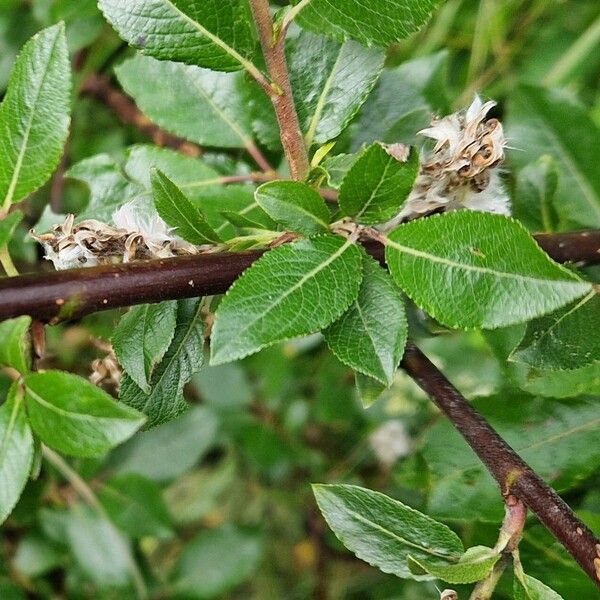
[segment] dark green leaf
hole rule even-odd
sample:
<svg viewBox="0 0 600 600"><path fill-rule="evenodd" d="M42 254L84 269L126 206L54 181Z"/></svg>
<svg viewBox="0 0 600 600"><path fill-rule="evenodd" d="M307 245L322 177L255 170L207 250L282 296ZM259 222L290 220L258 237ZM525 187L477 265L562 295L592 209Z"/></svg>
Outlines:
<svg viewBox="0 0 600 600"><path fill-rule="evenodd" d="M2 220L0 220L0 249L6 246L11 239L16 228L23 219L23 213L19 211L14 211L8 215Z"/></svg>
<svg viewBox="0 0 600 600"><path fill-rule="evenodd" d="M362 223L371 224L377 224L385 222L397 215L413 186L418 170L418 155L413 149L405 163L394 158L381 144L374 144L366 150L353 165L343 181L340 190L339 199L340 207L344 213Z"/></svg>
<svg viewBox="0 0 600 600"><path fill-rule="evenodd" d="M14 202L18 202L44 184L58 164L68 132L70 105L70 65L66 44L64 23L43 30L34 36L23 48L14 67L7 93L0 107L0 202L7 206Z"/></svg>
<svg viewBox="0 0 600 600"><path fill-rule="evenodd" d="M236 529L229 524L220 528L201 532L188 543L176 566L173 586L178 596L193 599L219 598L249 578L259 565L263 552L263 545L260 536Z"/></svg>
<svg viewBox="0 0 600 600"><path fill-rule="evenodd" d="M464 328L495 328L522 322L550 312L586 294L592 287L569 270L551 261L519 223L503 216L472 211L458 211L414 221L401 226L389 234L386 258L392 276L410 297L433 317L445 325Z"/></svg>
<svg viewBox="0 0 600 600"><path fill-rule="evenodd" d="M151 392L145 393L127 374L121 382L120 395L121 401L147 415L148 419L147 425L151 427L174 418L186 409L187 405L183 397L183 388L195 372L199 370L203 362L203 349L204 341L201 308L201 299L192 299L178 301L177 324L173 339L164 357L155 369L150 381Z"/></svg>
<svg viewBox="0 0 600 600"><path fill-rule="evenodd" d="M24 409L23 396L18 384L14 383L9 392L7 400L0 407L0 482L0 524L4 521L11 512L18 500L28 480L32 464L34 449L33 438Z"/></svg>
<svg viewBox="0 0 600 600"><path fill-rule="evenodd" d="M356 298L362 277L361 258L360 250L351 242L340 237L326 234L312 239L303 240L271 250L248 269L233 285L217 309L211 340L211 364L219 364L242 358L274 343L318 331L340 316Z"/></svg>
<svg viewBox="0 0 600 600"><path fill-rule="evenodd" d="M161 361L171 342L175 333L177 305L176 301L169 301L154 305L143 305L131 308L121 319L114 332L111 340L114 351L122 367L138 386L147 393L150 391L150 379L157 364Z"/></svg>
<svg viewBox="0 0 600 600"><path fill-rule="evenodd" d="M324 32L340 40L352 38L367 46L375 45L384 47L401 40L418 30L430 17L435 8L440 4L440 0L389 0L374 6L370 0L339 0L333 3L328 0L312 0L300 13L298 20L301 25L318 32Z"/></svg>
<svg viewBox="0 0 600 600"><path fill-rule="evenodd" d="M600 330L600 296L593 291L581 300L558 311L529 323L524 337L517 349L511 354L510 359L544 370L564 370L579 369L587 365L600 361L600 341L597 336L589 333Z"/></svg>
<svg viewBox="0 0 600 600"><path fill-rule="evenodd" d="M116 70L119 81L127 93L135 99L136 103L147 116L166 130L203 146L234 148L244 148L251 142L252 132L249 114L239 89L241 74L220 73L192 66L137 55L121 64Z"/></svg>
<svg viewBox="0 0 600 600"><path fill-rule="evenodd" d="M262 185L255 191L255 199L259 206L275 221L282 224L286 229L308 235L327 232L330 219L330 212L321 196L314 189L303 183L294 181L273 181Z"/></svg>
<svg viewBox="0 0 600 600"><path fill-rule="evenodd" d="M323 332L328 345L338 359L355 370L388 386L392 383L394 375L404 351L407 337L407 324L402 294L396 287L387 273L371 258L365 255L363 259L363 278L357 299L343 316Z"/></svg>
<svg viewBox="0 0 600 600"><path fill-rule="evenodd" d="M29 331L31 324L31 317L25 316L0 322L0 365L14 368L20 373L25 374L31 369L31 341Z"/></svg>
<svg viewBox="0 0 600 600"><path fill-rule="evenodd" d="M230 0L223 2L216 0L166 0L99 0L99 7L121 37L144 53L162 60L173 60L221 71L239 70L254 48L254 39L247 0Z"/></svg>
<svg viewBox="0 0 600 600"><path fill-rule="evenodd" d="M230 211L221 211L221 215L237 228L250 229L270 229L266 225L258 221L255 221L247 217L243 214ZM267 214L262 211L265 218L269 221L271 221ZM273 230L277 225L273 222L272 226Z"/></svg>
<svg viewBox="0 0 600 600"><path fill-rule="evenodd" d="M407 560L409 555L419 560L428 559L444 564L456 562L464 552L460 539L448 527L417 511L383 494L352 485L313 485L313 490L320 509L329 525L341 542L359 558L387 573L391 573L403 578L430 579L429 575L413 575L408 567Z"/></svg>
<svg viewBox="0 0 600 600"><path fill-rule="evenodd" d="M145 421L145 417L133 409L118 403L106 393L82 378L72 374L56 371L29 374L25 378L27 410L32 428L42 441L52 448L66 454L76 456L99 456L128 438L139 429Z"/></svg>
<svg viewBox="0 0 600 600"><path fill-rule="evenodd" d="M152 185L155 206L162 219L170 226L175 228L177 235L195 245L220 243L222 241L218 235L208 223L199 209L195 207L177 186L161 171L155 170L152 176Z"/></svg>
<svg viewBox="0 0 600 600"><path fill-rule="evenodd" d="M493 568L501 555L490 548L482 546L476 546L468 549L457 563L443 565L424 559L417 560L409 554L408 563L410 570L417 575L427 573L439 579L451 584L464 584L477 582L485 578Z"/></svg>

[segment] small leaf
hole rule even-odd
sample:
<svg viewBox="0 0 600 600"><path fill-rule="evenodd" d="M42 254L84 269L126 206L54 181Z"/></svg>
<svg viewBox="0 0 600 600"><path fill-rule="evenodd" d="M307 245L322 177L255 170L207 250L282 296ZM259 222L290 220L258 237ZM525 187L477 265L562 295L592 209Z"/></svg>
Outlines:
<svg viewBox="0 0 600 600"><path fill-rule="evenodd" d="M49 371L30 374L25 377L25 395L27 410L32 428L42 441L52 448L65 454L84 457L101 455L133 435L145 421L145 417L133 409L118 403L106 393L79 376L57 371Z"/></svg>
<svg viewBox="0 0 600 600"><path fill-rule="evenodd" d="M549 370L576 370L600 360L600 341L597 336L589 333L600 330L600 296L593 290L581 300L551 314L529 323L524 337L519 346L514 350L509 359L517 362L521 362L540 369Z"/></svg>
<svg viewBox="0 0 600 600"><path fill-rule="evenodd" d="M402 294L396 287L387 273L372 258L363 255L363 278L358 296L346 313L323 332L328 345L338 359L355 370L388 386L393 382L394 374L402 357L407 338L407 324Z"/></svg>
<svg viewBox="0 0 600 600"><path fill-rule="evenodd" d="M168 225L175 228L177 234L185 240L195 245L218 243L222 241L218 235L208 223L199 209L195 207L177 186L161 171L157 170L152 173L152 186L155 206L159 214Z"/></svg>
<svg viewBox="0 0 600 600"><path fill-rule="evenodd" d="M115 71L123 88L135 101L145 115L166 130L203 146L212 146L226 148L244 148L252 141L252 128L246 104L240 90L240 79L244 76L239 73L221 73L184 64L158 60L141 55L137 55L118 66Z"/></svg>
<svg viewBox="0 0 600 600"><path fill-rule="evenodd" d="M211 343L211 364L220 364L242 358L274 343L295 337L316 332L328 325L345 311L357 296L362 275L360 250L352 243L340 237L326 234L315 238L302 240L273 249L256 262L234 283L217 309Z"/></svg>
<svg viewBox="0 0 600 600"><path fill-rule="evenodd" d="M357 394L364 409L368 408L376 402L387 388L387 386L372 378L359 372L355 372L355 381Z"/></svg>
<svg viewBox="0 0 600 600"><path fill-rule="evenodd" d="M275 221L282 224L286 229L308 235L327 232L330 219L330 212L321 196L314 189L303 183L292 181L273 181L262 185L255 191L255 198L260 207Z"/></svg>
<svg viewBox="0 0 600 600"><path fill-rule="evenodd" d="M29 372L31 365L31 341L29 331L31 324L31 317L25 316L20 318L6 320L0 323L0 366L7 366L15 369L22 374Z"/></svg>
<svg viewBox="0 0 600 600"><path fill-rule="evenodd" d="M0 201L6 207L21 200L44 184L58 164L68 132L70 117L70 64L67 49L64 24L60 23L39 32L24 46L13 69L8 90L0 108Z"/></svg>
<svg viewBox="0 0 600 600"><path fill-rule="evenodd" d="M457 535L446 526L415 510L381 493L351 485L313 485L313 491L320 509L329 525L341 542L359 558L387 573L391 573L403 578L430 579L429 575L413 575L408 567L407 560L409 555L418 560L427 559L443 563L456 562L463 553L463 546Z"/></svg>
<svg viewBox="0 0 600 600"><path fill-rule="evenodd" d="M420 575L425 572L436 578L451 584L465 584L477 582L485 578L491 571L496 563L500 558L500 554L490 548L482 546L476 546L468 549L457 563L443 565L424 559L417 559L409 555L408 560L409 567L413 573Z"/></svg>
<svg viewBox="0 0 600 600"><path fill-rule="evenodd" d="M351 38L367 46L377 45L386 48L392 43L400 41L416 31L427 22L435 8L439 5L441 0L389 0L377 4L375 9L371 2L364 0L337 0L334 4L328 0L313 0L299 13L298 20L302 26L314 31L323 32L340 40ZM296 5L299 0L293 0Z"/></svg>
<svg viewBox="0 0 600 600"><path fill-rule="evenodd" d="M104 15L122 38L145 54L164 60L172 60L200 66L217 71L230 71L240 69L254 49L253 33L247 0L230 0L223 2L216 0L133 0L99 0L99 6Z"/></svg>
<svg viewBox="0 0 600 600"><path fill-rule="evenodd" d="M359 158L362 155L358 153L356 154L341 154L326 158L322 165L328 175L328 185L333 188L339 190L344 178Z"/></svg>
<svg viewBox="0 0 600 600"><path fill-rule="evenodd" d="M513 588L514 600L563 600L563 597L540 581L528 575L523 573L520 581L518 577L514 577L514 586Z"/></svg>
<svg viewBox="0 0 600 600"><path fill-rule="evenodd" d="M14 383L9 391L7 399L0 407L0 482L0 523L4 522L15 506L28 480L32 465L34 450L33 438L24 409L23 396L18 383Z"/></svg>
<svg viewBox="0 0 600 600"><path fill-rule="evenodd" d="M395 281L417 304L440 322L451 327L472 328L495 328L522 322L550 312L586 294L591 288L591 284L584 282L575 274L550 260L518 222L500 215L470 211L457 211L409 222L390 233L386 250L386 260Z"/></svg>
<svg viewBox="0 0 600 600"><path fill-rule="evenodd" d="M263 221L266 220L273 224L269 227L263 222L256 221L247 217L243 214L230 211L221 211L221 215L237 228L248 229L256 229L260 230L271 229L275 229L276 225L266 213L257 207L258 210L261 210L263 217Z"/></svg>
<svg viewBox="0 0 600 600"><path fill-rule="evenodd" d="M410 192L413 186L418 170L418 156L416 151L412 150L406 162L401 162L389 154L381 144L372 144L353 165L344 179L340 189L339 201L341 209L345 215L352 217L359 222L369 224L376 224L385 222L397 215Z"/></svg>
<svg viewBox="0 0 600 600"><path fill-rule="evenodd" d="M143 305L131 308L121 319L114 332L111 340L114 351L122 367L138 386L147 393L151 390L149 382L154 369L163 357L171 342L175 333L177 305L176 301L168 301L154 305Z"/></svg>
<svg viewBox="0 0 600 600"><path fill-rule="evenodd" d="M22 220L24 215L19 211L14 211L8 215L2 220L0 220L0 249L1 249L8 244L12 237L16 228Z"/></svg>
<svg viewBox="0 0 600 600"><path fill-rule="evenodd" d="M126 375L121 382L120 393L121 401L147 415L148 419L147 426L151 427L174 418L186 409L187 405L183 397L183 387L200 368L204 361L203 351L204 341L201 308L201 299L179 300L177 307L177 324L172 341L164 357L155 369L150 380L150 390L147 394L135 382L132 378Z"/></svg>

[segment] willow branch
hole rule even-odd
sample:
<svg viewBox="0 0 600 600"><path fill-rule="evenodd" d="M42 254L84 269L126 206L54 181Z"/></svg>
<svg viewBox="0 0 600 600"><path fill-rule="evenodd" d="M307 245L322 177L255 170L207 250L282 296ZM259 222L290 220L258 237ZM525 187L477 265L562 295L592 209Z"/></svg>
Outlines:
<svg viewBox="0 0 600 600"><path fill-rule="evenodd" d="M282 144L289 166L292 179L303 180L307 177L309 170L309 162L292 93L284 47L284 37L275 35L274 27L268 0L251 0L252 9L269 75L272 81L272 86L268 93L273 105L279 125Z"/></svg>
<svg viewBox="0 0 600 600"><path fill-rule="evenodd" d="M600 587L599 572L595 566L600 563L600 541L584 523L577 518L569 507L498 434L485 419L413 343L408 344L401 366L429 396L449 419L496 480L505 496L512 495L519 499L529 508L581 566L595 584Z"/></svg>

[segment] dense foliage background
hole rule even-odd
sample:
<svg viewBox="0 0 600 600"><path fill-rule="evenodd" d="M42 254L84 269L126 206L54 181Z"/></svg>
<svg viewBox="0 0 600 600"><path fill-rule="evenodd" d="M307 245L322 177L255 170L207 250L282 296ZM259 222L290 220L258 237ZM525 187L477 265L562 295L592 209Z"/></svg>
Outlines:
<svg viewBox="0 0 600 600"><path fill-rule="evenodd" d="M309 483L352 483L382 491L449 524L468 545L494 545L503 507L494 482L462 440L402 370L377 403L365 411L357 397L352 372L329 353L319 335L269 348L239 363L203 368L184 389L192 408L177 419L137 435L102 459L73 459L71 477L44 462L39 478L29 482L16 509L2 527L0 598L137 598L133 579L143 573L153 598L277 598L416 599L440 597L433 584L401 580L370 567L345 550L327 527L316 506ZM351 152L374 140L411 143L433 113L444 115L469 104L475 92L498 100L497 116L504 120L511 150L506 176L516 214L532 232L600 227L600 7L595 0L446 0L425 29L388 49L384 74L336 146L336 152ZM600 438L597 407L590 396L600 393L600 365L555 371L504 362L522 331L521 325L488 333L448 331L414 309L409 314L412 336L544 478L552 484L595 532L600 533ZM80 162L103 153L135 174L135 159L144 166L155 149L136 145L157 142L132 125L123 125L114 110L89 89L90 76L118 74L115 88L123 87L156 122L176 118L152 96L165 74L151 68L119 39L91 0L0 0L0 89L4 89L18 51L33 32L64 19L75 82L73 122L64 160L51 182L26 201L26 220L11 243L10 251L20 271L44 270L38 245L25 235L28 228L55 213L81 212L88 206L90 178L100 164ZM90 376L93 361L106 356L106 345L122 312L113 310L49 329L44 366ZM527 572L551 586L567 600L597 597L593 585L549 534L531 518L520 548ZM252 162L219 130L200 160L216 174L247 173ZM237 211L252 195L252 185L234 185L215 193L215 200ZM203 116L183 109L180 126L172 132L195 141L194 120ZM268 127L259 137L264 154L278 162L280 151ZM83 502L79 474L98 499L95 509ZM5 397L11 381L0 372L0 397ZM512 597L508 581L500 584L497 597ZM92 186L92 199L103 192Z"/></svg>

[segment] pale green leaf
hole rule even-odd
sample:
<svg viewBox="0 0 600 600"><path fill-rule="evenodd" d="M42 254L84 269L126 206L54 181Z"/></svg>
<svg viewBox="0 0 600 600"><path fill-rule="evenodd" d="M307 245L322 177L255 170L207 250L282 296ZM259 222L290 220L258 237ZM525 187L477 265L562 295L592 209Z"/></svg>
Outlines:
<svg viewBox="0 0 600 600"><path fill-rule="evenodd" d="M509 358L514 361L524 363L530 366L545 370L575 370L600 361L600 341L597 336L589 333L600 330L600 295L593 291L582 299L558 311L529 323L524 338Z"/></svg>
<svg viewBox="0 0 600 600"><path fill-rule="evenodd" d="M66 43L64 25L62 23L43 30L37 34L25 45L16 62L11 77L8 90L0 108L0 202L7 206L22 199L43 185L48 179L59 162L68 133L70 118L70 65Z"/></svg>
<svg viewBox="0 0 600 600"><path fill-rule="evenodd" d="M301 127L304 132L307 146L324 143L339 136L364 102L376 82L383 67L384 59L384 52L378 49L368 49L352 41L340 44L326 37L305 32L289 41L286 49L289 65L291 82Z"/></svg>
<svg viewBox="0 0 600 600"><path fill-rule="evenodd" d="M6 246L11 239L16 228L22 220L24 215L19 211L14 211L8 215L2 220L0 220L0 249Z"/></svg>
<svg viewBox="0 0 600 600"><path fill-rule="evenodd" d="M526 321L553 311L582 296L591 290L591 284L582 281L577 275L550 260L518 222L500 215L470 211L458 211L414 221L400 226L389 235L385 258L396 282L418 305L443 324L453 327L470 328L495 328Z"/></svg>
<svg viewBox="0 0 600 600"><path fill-rule="evenodd" d="M311 30L325 33L341 40L351 38L367 46L375 45L384 47L408 37L428 21L435 8L440 4L440 0L390 0L375 4L370 0L338 0L334 2L327 0L310 0L299 14L298 20L301 25ZM299 0L294 0L295 5Z"/></svg>
<svg viewBox="0 0 600 600"><path fill-rule="evenodd" d="M228 0L224 2L216 0L136 0L99 0L99 6L107 19L123 39L146 54L162 60L172 60L220 71L240 70L254 50L254 37L247 0Z"/></svg>
<svg viewBox="0 0 600 600"><path fill-rule="evenodd" d="M443 524L383 494L352 485L313 485L313 490L320 509L329 525L341 542L359 558L387 573L391 573L403 578L430 579L430 575L413 575L408 567L407 560L409 555L418 560L428 559L442 564L456 562L463 553L463 546L458 536Z"/></svg>
<svg viewBox="0 0 600 600"><path fill-rule="evenodd" d="M114 332L111 340L114 351L122 367L138 386L147 393L150 391L150 380L155 367L161 361L171 342L175 333L177 305L176 301L169 301L154 305L143 305L131 308L121 319Z"/></svg>
<svg viewBox="0 0 600 600"><path fill-rule="evenodd" d="M23 396L18 384L14 383L9 392L7 400L0 406L0 482L0 523L4 522L15 506L28 480L31 469L34 451L34 445L32 433L27 421L23 400Z"/></svg>
<svg viewBox="0 0 600 600"><path fill-rule="evenodd" d="M372 378L359 372L355 372L355 382L357 394L364 408L368 408L376 402L387 388L387 386Z"/></svg>
<svg viewBox="0 0 600 600"><path fill-rule="evenodd" d="M0 323L0 366L6 366L14 368L20 373L25 374L30 370L32 357L31 354L31 341L29 331L31 324L31 316L18 317L20 318L6 320Z"/></svg>
<svg viewBox="0 0 600 600"><path fill-rule="evenodd" d="M468 549L457 563L443 565L424 559L417 559L409 555L408 560L408 564L411 571L417 575L427 573L436 578L451 584L464 584L477 582L485 578L493 568L501 555L490 548L482 546L476 546Z"/></svg>
<svg viewBox="0 0 600 600"><path fill-rule="evenodd" d="M518 577L514 577L514 586L513 588L514 600L563 600L559 594L540 581L528 575L523 573L521 581Z"/></svg>
<svg viewBox="0 0 600 600"><path fill-rule="evenodd" d="M374 379L387 386L391 385L405 347L408 329L402 295L386 272L372 258L363 255L363 278L358 296L346 313L323 332L327 343L337 358L357 371Z"/></svg>
<svg viewBox="0 0 600 600"><path fill-rule="evenodd" d="M177 308L177 324L172 341L163 359L155 368L150 381L150 390L147 394L127 374L122 380L120 390L120 400L147 415L148 419L147 426L151 427L174 418L187 408L183 395L183 387L203 364L203 347L204 343L201 299L179 300Z"/></svg>
<svg viewBox="0 0 600 600"><path fill-rule="evenodd" d="M154 170L152 176L152 186L155 206L161 218L170 226L174 228L177 235L187 241L195 245L210 244L216 244L222 241L219 236L208 223L204 215L166 175L158 170Z"/></svg>
<svg viewBox="0 0 600 600"><path fill-rule="evenodd" d="M511 161L515 166L523 167L544 155L551 155L556 161L559 168L559 177L555 207L561 219L561 227L600 227L600 171L595 167L600 161L600 131L582 106L574 103L559 92L530 87L523 87L511 96L507 120L507 135L511 141L511 145L518 149L510 154Z"/></svg>
<svg viewBox="0 0 600 600"><path fill-rule="evenodd" d="M311 239L302 240L273 249L251 266L232 286L217 309L211 340L211 364L220 364L241 358L280 341L316 332L328 325L342 314L356 298L362 277L361 252L353 243L337 236L325 234Z"/></svg>
<svg viewBox="0 0 600 600"><path fill-rule="evenodd" d="M344 214L353 218L359 222L367 224L377 224L386 222L397 215L411 191L417 174L419 161L417 153L413 149L405 162L400 161L386 151L385 147L379 144L374 144L365 150L353 165L344 179L340 188L339 203Z"/></svg>
<svg viewBox="0 0 600 600"><path fill-rule="evenodd" d="M68 373L56 371L46 371L27 375L24 380L26 405L32 429L41 440L50 447L65 454L76 456L99 456L133 435L145 421L145 417L136 411L117 402L106 393L81 377Z"/></svg>
<svg viewBox="0 0 600 600"><path fill-rule="evenodd" d="M328 175L328 185L333 188L339 190L343 181L343 180L352 167L360 157L360 153L354 154L341 154L326 158L321 165L326 171Z"/></svg>
<svg viewBox="0 0 600 600"><path fill-rule="evenodd" d="M132 96L141 110L153 121L168 131L204 146L235 148L244 148L251 142L252 131L249 113L240 91L240 73L220 73L197 67L137 55L117 67L116 74L125 91Z"/></svg>
<svg viewBox="0 0 600 600"><path fill-rule="evenodd" d="M282 224L286 229L308 235L327 232L330 219L330 212L321 196L311 187L301 182L291 181L273 181L262 185L255 191L255 199L259 206L275 221Z"/></svg>

